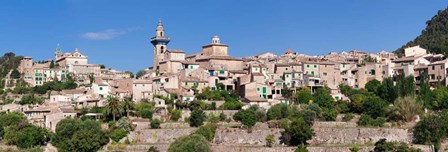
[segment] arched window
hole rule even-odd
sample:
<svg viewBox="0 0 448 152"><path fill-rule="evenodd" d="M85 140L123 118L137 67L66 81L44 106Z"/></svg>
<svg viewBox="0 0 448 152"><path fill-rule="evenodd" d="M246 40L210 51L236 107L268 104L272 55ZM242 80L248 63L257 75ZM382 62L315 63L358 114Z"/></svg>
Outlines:
<svg viewBox="0 0 448 152"><path fill-rule="evenodd" d="M161 46L160 54L161 53L165 52L164 51L164 46Z"/></svg>
<svg viewBox="0 0 448 152"><path fill-rule="evenodd" d="M163 32L160 32L160 36L163 37Z"/></svg>

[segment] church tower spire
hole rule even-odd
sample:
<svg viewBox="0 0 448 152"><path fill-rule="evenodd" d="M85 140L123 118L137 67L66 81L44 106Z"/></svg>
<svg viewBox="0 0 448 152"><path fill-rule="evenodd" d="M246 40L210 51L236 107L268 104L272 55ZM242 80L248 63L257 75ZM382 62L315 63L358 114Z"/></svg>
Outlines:
<svg viewBox="0 0 448 152"><path fill-rule="evenodd" d="M154 56L153 60L154 60L153 66L153 70L156 71L160 70L159 69L159 62L163 61L164 59L163 53L167 50L166 45L170 42L170 38L165 36L165 33L163 25L161 20L159 20L159 21L156 28L156 34L155 36L151 38L151 43L153 44L154 48Z"/></svg>
<svg viewBox="0 0 448 152"><path fill-rule="evenodd" d="M62 51L58 42L56 49L55 50L55 58L57 59L62 53Z"/></svg>

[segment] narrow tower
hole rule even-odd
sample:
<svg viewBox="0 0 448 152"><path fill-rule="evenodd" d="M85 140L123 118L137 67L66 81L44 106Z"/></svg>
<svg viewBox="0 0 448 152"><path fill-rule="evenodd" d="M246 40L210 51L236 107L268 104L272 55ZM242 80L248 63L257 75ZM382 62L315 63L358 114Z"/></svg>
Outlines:
<svg viewBox="0 0 448 152"><path fill-rule="evenodd" d="M153 44L154 48L154 61L153 68L154 72L159 70L159 62L163 60L163 53L167 50L166 46L170 41L169 37L165 37L165 32L161 20L159 20L156 30L156 36L151 38L151 43Z"/></svg>
<svg viewBox="0 0 448 152"><path fill-rule="evenodd" d="M60 56L62 55L62 51L58 42L56 49L55 50L55 59L57 60L59 57Z"/></svg>

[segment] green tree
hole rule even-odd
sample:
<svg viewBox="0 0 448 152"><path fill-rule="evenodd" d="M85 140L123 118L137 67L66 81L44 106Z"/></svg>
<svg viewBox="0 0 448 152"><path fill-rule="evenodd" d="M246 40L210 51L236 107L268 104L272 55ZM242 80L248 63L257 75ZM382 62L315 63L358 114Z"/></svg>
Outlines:
<svg viewBox="0 0 448 152"><path fill-rule="evenodd" d="M370 92L377 93L378 88L381 86L381 82L375 79L371 80L365 84L365 89Z"/></svg>
<svg viewBox="0 0 448 152"><path fill-rule="evenodd" d="M233 119L237 121L241 121L241 123L249 128L250 128L255 125L257 121L257 117L254 111L249 109L247 110L241 110L234 114Z"/></svg>
<svg viewBox="0 0 448 152"><path fill-rule="evenodd" d="M382 117L384 117L386 112L386 109L388 106L387 102L380 98L376 96L369 96L371 97L367 97L363 104L364 113L369 115L373 118Z"/></svg>
<svg viewBox="0 0 448 152"><path fill-rule="evenodd" d="M392 78L388 77L389 78L384 78L382 84L378 90L378 91L377 95L383 99L391 103L398 97L397 92L394 86L394 82L393 82Z"/></svg>
<svg viewBox="0 0 448 152"><path fill-rule="evenodd" d="M89 119L82 121L78 119L67 118L60 121L56 126L56 132L55 136L52 140L53 145L58 148L58 151L85 151L83 152L92 151L96 151L109 142L109 138L105 132L101 128L100 123Z"/></svg>
<svg viewBox="0 0 448 152"><path fill-rule="evenodd" d="M446 114L431 114L425 117L414 126L413 131L414 143L419 144L425 144L434 145L436 149L440 149L440 144L442 140L448 137L448 114L444 113Z"/></svg>
<svg viewBox="0 0 448 152"><path fill-rule="evenodd" d="M117 116L118 116L122 113L123 109L121 104L119 100L117 99L119 98L113 97L109 97L107 100L106 106L105 107L105 111L106 115L108 115L112 114L113 120L114 121L115 121Z"/></svg>
<svg viewBox="0 0 448 152"><path fill-rule="evenodd" d="M288 105L281 103L279 104L277 104L268 109L267 113L266 113L268 121L269 120L278 120L283 118L287 118L288 116Z"/></svg>
<svg viewBox="0 0 448 152"><path fill-rule="evenodd" d="M191 113L190 117L189 118L189 123L191 127L197 127L202 126L204 121L205 121L206 118L204 113L199 107L198 109L194 109Z"/></svg>
<svg viewBox="0 0 448 152"><path fill-rule="evenodd" d="M32 125L28 123L24 123L19 125L14 125L6 128L4 137L4 141L8 144L15 145L20 148L30 148L38 146L43 145L50 140L51 134L50 132L43 128Z"/></svg>
<svg viewBox="0 0 448 152"><path fill-rule="evenodd" d="M307 144L306 141L310 139L311 139L314 134L313 131L309 125L301 118L293 120L289 127L286 128L284 132L282 132L282 139L284 143L291 146L295 146L303 144L305 145Z"/></svg>
<svg viewBox="0 0 448 152"><path fill-rule="evenodd" d="M136 78L140 78L146 74L147 72L144 70L139 70L136 74Z"/></svg>
<svg viewBox="0 0 448 152"><path fill-rule="evenodd" d="M415 94L415 86L414 77L411 75L405 77L404 75L400 75L398 78L396 85L396 89L398 96L404 97L405 96L411 96Z"/></svg>
<svg viewBox="0 0 448 152"><path fill-rule="evenodd" d="M420 83L418 95L419 100L423 101L424 106L428 108L430 108L432 107L431 102L433 102L433 95L430 89L429 82L427 71L420 76Z"/></svg>
<svg viewBox="0 0 448 152"><path fill-rule="evenodd" d="M130 113L133 109L134 109L135 105L131 98L125 98L122 103L123 108L126 113L126 115L129 119Z"/></svg>
<svg viewBox="0 0 448 152"><path fill-rule="evenodd" d="M214 139L215 133L217 127L216 124L210 123L208 124L207 124L198 128L194 133L195 134L201 135L207 139L208 141L212 141Z"/></svg>
<svg viewBox="0 0 448 152"><path fill-rule="evenodd" d="M129 74L131 78L134 78L134 76L133 72L129 71L125 71L125 73Z"/></svg>
<svg viewBox="0 0 448 152"><path fill-rule="evenodd" d="M202 135L194 134L192 135L181 137L177 139L172 143L170 145L167 151L170 152L212 152L212 150L210 148L208 141Z"/></svg>
<svg viewBox="0 0 448 152"><path fill-rule="evenodd" d="M51 60L49 67L51 69L55 68L55 64L53 60Z"/></svg>
<svg viewBox="0 0 448 152"><path fill-rule="evenodd" d="M314 95L314 102L320 106L320 107L325 108L331 109L335 107L334 106L333 100L334 101L333 97L330 94L330 90L329 92L328 88L319 88Z"/></svg>
<svg viewBox="0 0 448 152"><path fill-rule="evenodd" d="M311 93L311 89L310 91L309 87L303 87L302 89L297 92L298 103L303 104L308 104L311 99L312 101L313 97Z"/></svg>
<svg viewBox="0 0 448 152"><path fill-rule="evenodd" d="M152 103L147 102L149 101L143 100L141 101L139 102L141 103L136 104L135 107L136 111L136 115L144 118L148 118L151 119L153 115L154 108L154 104Z"/></svg>
<svg viewBox="0 0 448 152"><path fill-rule="evenodd" d="M16 79L17 79L21 78L21 74L20 73L17 69L14 69L11 73L11 78Z"/></svg>
<svg viewBox="0 0 448 152"><path fill-rule="evenodd" d="M4 137L3 136L5 132L4 130L9 126L16 126L26 121L26 117L23 114L15 112L10 112L12 113L4 113L0 114L0 137Z"/></svg>

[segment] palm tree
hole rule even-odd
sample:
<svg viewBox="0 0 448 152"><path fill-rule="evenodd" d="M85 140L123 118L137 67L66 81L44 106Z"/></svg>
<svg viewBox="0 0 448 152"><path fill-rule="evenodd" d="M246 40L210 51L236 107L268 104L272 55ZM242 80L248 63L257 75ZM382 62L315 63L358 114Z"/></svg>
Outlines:
<svg viewBox="0 0 448 152"><path fill-rule="evenodd" d="M123 101L122 105L124 110L125 110L128 118L129 118L129 114L132 108L133 110L135 106L135 105L133 101L132 102L131 98L125 98Z"/></svg>
<svg viewBox="0 0 448 152"><path fill-rule="evenodd" d="M105 108L105 112L108 116L108 114L112 114L113 116L113 121L117 120L116 119L116 115L120 115L122 111L122 106L120 105L120 101L115 97L110 97L107 99L107 103Z"/></svg>

